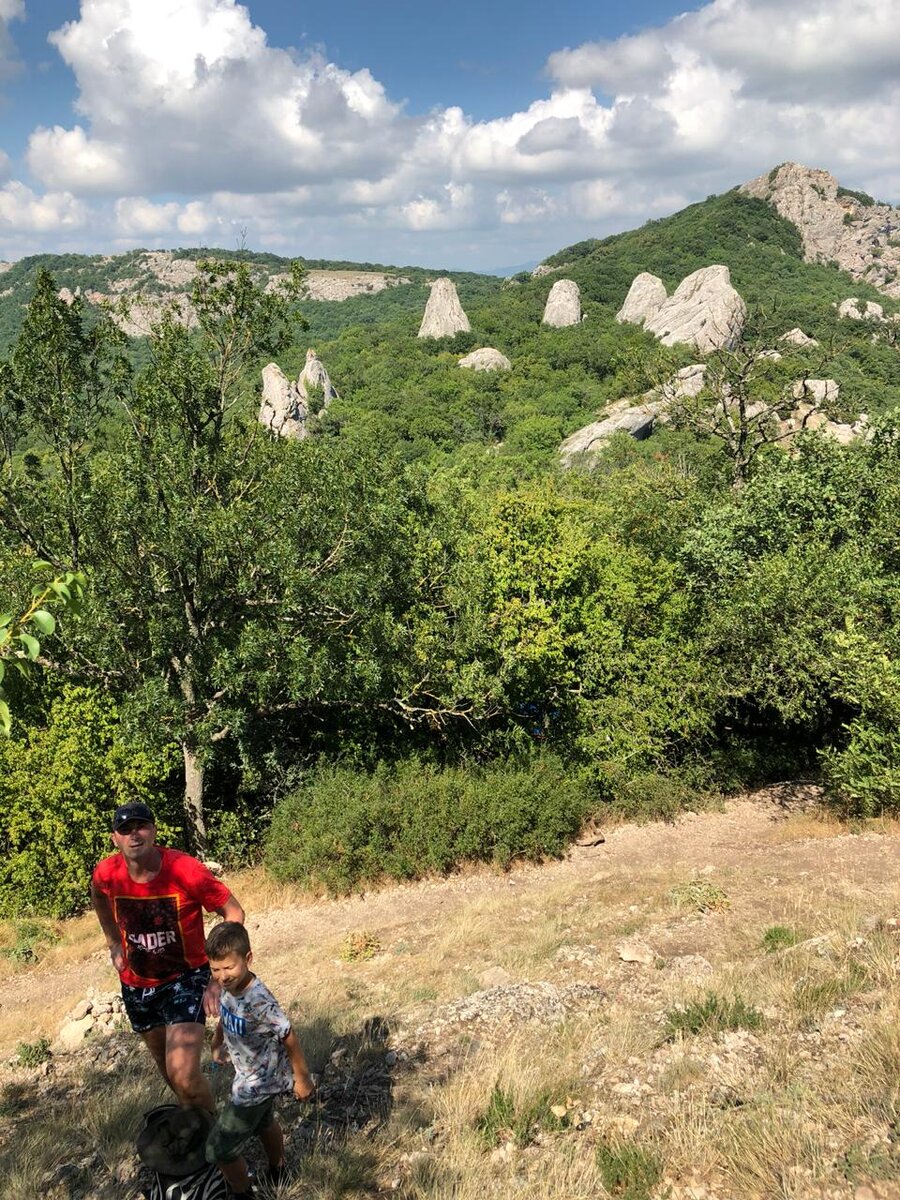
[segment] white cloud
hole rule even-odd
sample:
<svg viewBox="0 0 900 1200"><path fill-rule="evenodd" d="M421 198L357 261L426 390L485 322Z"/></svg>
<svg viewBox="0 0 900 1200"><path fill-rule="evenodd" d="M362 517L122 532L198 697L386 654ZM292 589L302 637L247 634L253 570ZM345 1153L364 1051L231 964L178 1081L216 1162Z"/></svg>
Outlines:
<svg viewBox="0 0 900 1200"><path fill-rule="evenodd" d="M39 195L19 181L13 181L0 188L0 235L7 236L11 233L53 233L59 230L66 232L81 228L88 222L88 212L86 206L69 193L55 193L49 192Z"/></svg>
<svg viewBox="0 0 900 1200"><path fill-rule="evenodd" d="M7 26L14 20L21 19L25 17L25 7L24 0L0 0L0 81L16 72L19 65L14 45Z"/></svg>
<svg viewBox="0 0 900 1200"><path fill-rule="evenodd" d="M349 72L320 55L299 56L271 45L243 3L219 0L82 0L80 15L51 37L78 82L77 122L34 130L28 149L28 166L49 194L21 193L68 214L92 249L111 236L164 245L191 240L230 245L244 226L252 244L316 255L410 261L434 254L471 265L497 262L508 244L510 261L543 254L573 240L628 226L744 180L787 158L829 168L847 184L891 197L900 189L900 144L895 133L900 97L900 62L895 33L900 24L900 0L792 0L716 0L641 34L557 51L548 58L549 94L495 120L475 121L456 105L417 116L392 100L368 70ZM0 0L0 22L21 14L21 0Z"/></svg>

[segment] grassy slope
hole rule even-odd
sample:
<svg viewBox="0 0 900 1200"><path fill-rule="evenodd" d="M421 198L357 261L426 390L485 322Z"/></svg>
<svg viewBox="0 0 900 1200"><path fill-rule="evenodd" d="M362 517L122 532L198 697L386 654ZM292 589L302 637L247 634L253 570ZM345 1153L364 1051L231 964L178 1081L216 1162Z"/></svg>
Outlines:
<svg viewBox="0 0 900 1200"><path fill-rule="evenodd" d="M320 1103L310 1111L289 1102L281 1108L295 1179L280 1193L287 1200L332 1200L393 1191L402 1200L543 1200L558 1196L744 1200L748 1197L852 1200L854 1186L875 1184L877 1196L895 1196L900 1173L895 1130L900 1049L895 935L875 924L897 913L896 824L876 822L855 831L811 812L786 813L781 792L767 803L743 802L666 825L620 826L599 849L574 852L570 860L499 876L487 871L327 903L265 890L265 881L240 875L232 884L247 906L260 975L291 1011L315 1069L324 1072ZM145 1051L124 1032L57 1060L49 1080L33 1069L0 1067L0 1167L8 1200L41 1195L40 1179L61 1164L87 1161L98 1198L133 1200L132 1140L141 1112L165 1098ZM0 1045L54 1035L61 1014L93 985L112 986L99 931L84 917L44 963L0 983ZM575 984L600 989L575 998L565 1015L541 1007L546 988ZM649 963L624 961L617 950L625 939L641 938L654 954ZM511 1004L525 1005L518 1019L498 1020ZM474 1021L459 1014L459 999L467 998ZM215 1085L222 1095L229 1071Z"/></svg>

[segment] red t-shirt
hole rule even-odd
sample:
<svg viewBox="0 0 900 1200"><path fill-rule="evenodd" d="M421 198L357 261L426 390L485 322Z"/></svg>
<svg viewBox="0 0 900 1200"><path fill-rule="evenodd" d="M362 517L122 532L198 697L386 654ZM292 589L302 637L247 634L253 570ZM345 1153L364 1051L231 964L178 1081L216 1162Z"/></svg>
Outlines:
<svg viewBox="0 0 900 1200"><path fill-rule="evenodd" d="M224 906L231 891L196 859L180 851L159 847L162 862L158 874L146 884L131 880L124 858L117 853L101 861L94 870L92 880L94 888L108 897L121 935L126 967L119 973L122 982L130 986L151 987L171 980L191 968L207 963L202 910L213 911Z"/></svg>

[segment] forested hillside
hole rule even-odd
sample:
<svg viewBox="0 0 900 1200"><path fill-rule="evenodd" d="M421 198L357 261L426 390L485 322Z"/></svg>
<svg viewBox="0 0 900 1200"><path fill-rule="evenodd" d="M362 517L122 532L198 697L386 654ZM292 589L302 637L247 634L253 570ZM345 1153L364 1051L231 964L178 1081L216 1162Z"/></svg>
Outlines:
<svg viewBox="0 0 900 1200"><path fill-rule="evenodd" d="M232 254L191 274L192 326L165 316L136 348L99 308L57 292L86 286L97 262L17 264L2 279L31 284L30 301L0 374L0 567L5 625L6 693L14 718L11 739L0 744L0 801L7 815L0 859L0 908L64 913L83 906L85 870L104 845L110 808L128 798L152 801L170 835L230 862L265 855L273 871L343 890L384 875L408 877L478 858L500 862L560 853L587 816L610 810L664 814L746 784L799 774L820 776L841 809L867 814L900 804L898 612L900 352L892 301L832 267L804 262L797 230L763 202L733 191L627 234L568 248L547 261L552 273L506 280L455 275L472 330L439 340L415 337L432 273L402 269L409 281L342 301L312 301L265 287L289 265L268 256ZM687 273L723 263L749 308L742 347L707 356L708 372L732 379L727 396L764 406L805 378L826 376L838 385L829 416L847 420L868 413L864 434L845 447L810 429L781 444L766 436L739 475L715 426L676 417L642 443L618 434L588 469L560 470L559 442L615 402L641 398L699 355L687 345L664 347L639 326L614 320L635 275L650 270L672 289ZM339 392L297 442L271 436L257 424L261 368L272 359L294 376L314 345ZM85 573L82 613L60 612L35 635L22 623L34 582L71 569ZM557 330L540 321L552 282L564 276L579 283L585 320ZM460 355L487 345L509 357L510 371L460 370ZM885 323L840 319L836 306L850 296L883 304ZM781 342L797 326L818 346Z"/></svg>

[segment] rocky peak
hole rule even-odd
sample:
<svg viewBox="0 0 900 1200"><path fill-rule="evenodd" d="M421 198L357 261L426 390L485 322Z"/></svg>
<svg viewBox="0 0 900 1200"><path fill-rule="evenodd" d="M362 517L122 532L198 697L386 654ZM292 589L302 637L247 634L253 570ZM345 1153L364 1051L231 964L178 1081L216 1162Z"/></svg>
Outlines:
<svg viewBox="0 0 900 1200"><path fill-rule="evenodd" d="M441 338L453 336L459 332L468 332L471 327L468 319L461 305L454 282L449 278L444 277L436 280L432 283L429 297L418 334L418 338Z"/></svg>
<svg viewBox="0 0 900 1200"><path fill-rule="evenodd" d="M309 433L308 421L310 416L325 409L337 395L326 369L312 347L307 352L305 364L296 381L290 381L277 364L271 363L264 368L262 374L263 389L258 420L278 436L298 440L305 438ZM315 403L312 397L321 395L321 401Z"/></svg>
<svg viewBox="0 0 900 1200"><path fill-rule="evenodd" d="M900 298L900 208L875 202L864 193L845 190L829 172L788 162L740 187L743 193L768 201L780 215L794 224L800 233L807 262L835 263L856 279L863 280L890 296Z"/></svg>

